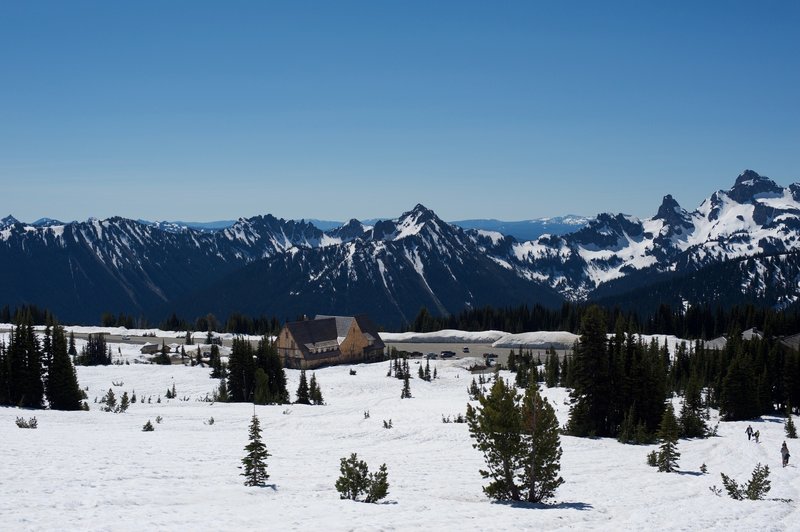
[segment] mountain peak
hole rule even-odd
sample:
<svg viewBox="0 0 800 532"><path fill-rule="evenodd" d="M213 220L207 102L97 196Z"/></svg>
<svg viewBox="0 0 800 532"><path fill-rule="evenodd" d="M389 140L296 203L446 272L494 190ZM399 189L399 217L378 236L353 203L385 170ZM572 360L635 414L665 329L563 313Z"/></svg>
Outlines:
<svg viewBox="0 0 800 532"><path fill-rule="evenodd" d="M737 178L734 186L745 185L751 184L751 182L762 181L764 180L769 181L769 178L762 176L756 172L749 169L745 169Z"/></svg>
<svg viewBox="0 0 800 532"><path fill-rule="evenodd" d="M675 214L680 214L682 209L676 200L672 196L671 194L666 194L663 198L662 202L654 219L670 220L669 219L675 217Z"/></svg>
<svg viewBox="0 0 800 532"><path fill-rule="evenodd" d="M0 227L7 227L14 224L19 223L19 221L11 215L10 214L4 218L0 219Z"/></svg>
<svg viewBox="0 0 800 532"><path fill-rule="evenodd" d="M728 195L731 199L740 203L746 203L752 201L756 195L767 193L780 194L784 190L768 177L759 175L756 171L746 169L737 178L733 187L729 190Z"/></svg>

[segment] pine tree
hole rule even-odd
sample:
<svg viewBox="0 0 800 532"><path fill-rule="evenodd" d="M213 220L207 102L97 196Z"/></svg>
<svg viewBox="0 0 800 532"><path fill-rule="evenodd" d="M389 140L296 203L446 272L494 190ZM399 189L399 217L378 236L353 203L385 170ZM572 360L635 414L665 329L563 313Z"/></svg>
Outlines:
<svg viewBox="0 0 800 532"><path fill-rule="evenodd" d="M608 436L616 434L611 419L611 404L612 394L610 370L611 364L607 347L605 318L602 310L596 306L591 306L584 315L581 324L581 335L573 356L574 388L571 395L573 403L568 424L568 433L578 436Z"/></svg>
<svg viewBox="0 0 800 532"><path fill-rule="evenodd" d="M797 435L796 427L792 419L791 406L787 404L786 415L786 419L784 427L786 436L787 438L796 439Z"/></svg>
<svg viewBox="0 0 800 532"><path fill-rule="evenodd" d="M732 421L750 419L759 416L759 406L756 386L752 385L757 382L752 367L752 365L741 351L732 361L722 382L720 393L720 413L725 421Z"/></svg>
<svg viewBox="0 0 800 532"><path fill-rule="evenodd" d="M474 409L471 404L467 405L466 417L470 435L476 442L472 446L483 453L487 469L478 471L484 479L490 479L490 483L482 489L488 497L498 500L522 500L522 495L516 478L517 472L524 469L526 462L525 448L521 439L521 422L515 389L506 385L504 379L498 379L493 385L489 393L479 398L480 405Z"/></svg>
<svg viewBox="0 0 800 532"><path fill-rule="evenodd" d="M309 389L306 378L306 374L305 370L301 370L299 383L298 388L296 393L297 397L295 403L299 404L303 404L310 405Z"/></svg>
<svg viewBox="0 0 800 532"><path fill-rule="evenodd" d="M122 396L120 400L120 402L117 408L117 412L120 413L125 413L128 408L130 404L129 395L128 397L127 391L125 391Z"/></svg>
<svg viewBox="0 0 800 532"><path fill-rule="evenodd" d="M312 373L309 386L309 398L313 405L323 405L324 401L322 395L321 390L316 379L315 373Z"/></svg>
<svg viewBox="0 0 800 532"><path fill-rule="evenodd" d="M426 359L426 363L425 368L423 372L422 378L425 380L430 381L431 379L430 363L430 359Z"/></svg>
<svg viewBox="0 0 800 532"><path fill-rule="evenodd" d="M265 372L262 368L258 368L255 373L255 389L253 402L255 404L264 405L269 404L270 394L268 378Z"/></svg>
<svg viewBox="0 0 800 532"><path fill-rule="evenodd" d="M421 364L418 369L418 377L420 380L424 380L425 378L424 369Z"/></svg>
<svg viewBox="0 0 800 532"><path fill-rule="evenodd" d="M403 380L403 387L401 393L401 399L410 398L412 398L409 381L409 378L407 374Z"/></svg>
<svg viewBox="0 0 800 532"><path fill-rule="evenodd" d="M687 384L684 394L684 400L680 415L680 425L682 437L689 438L703 437L707 436L708 432L705 409L702 402L699 378L693 373Z"/></svg>
<svg viewBox="0 0 800 532"><path fill-rule="evenodd" d="M284 404L290 402L289 393L287 389L287 380L281 359L277 351L277 347L272 340L264 336L259 342L256 353L256 366L264 370L268 379L269 396L268 403L273 404Z"/></svg>
<svg viewBox="0 0 800 532"><path fill-rule="evenodd" d="M528 502L542 502L553 497L555 490L565 481L559 476L562 451L560 444L559 425L554 410L547 400L541 397L536 383L532 383L527 390L521 406L521 420L523 453L525 453L523 472L519 480L521 487L521 497Z"/></svg>
<svg viewBox="0 0 800 532"><path fill-rule="evenodd" d="M365 495L364 502L373 504L387 496L389 485L386 464L382 464L377 473L369 473L367 464L363 460L359 460L355 452L348 458L340 458L340 476L336 481L335 486L340 495L341 499L359 500L360 496Z"/></svg>
<svg viewBox="0 0 800 532"><path fill-rule="evenodd" d="M82 408L81 402L82 394L77 380L76 373L69 356L68 351L67 341L63 327L57 325L53 327L52 340L52 361L50 367L47 389L47 398L51 409L75 411Z"/></svg>
<svg viewBox="0 0 800 532"><path fill-rule="evenodd" d="M107 393L101 400L101 403L104 403L105 407L102 407L102 410L108 412L112 412L117 408L117 403L115 395L112 389L110 387Z"/></svg>
<svg viewBox="0 0 800 532"><path fill-rule="evenodd" d="M244 471L241 473L245 478L244 485L263 487L269 478L266 461L270 455L261 439L261 432L260 423L258 417L254 414L251 420L249 431L249 443L245 446L246 454L242 461Z"/></svg>
<svg viewBox="0 0 800 532"><path fill-rule="evenodd" d="M659 430L658 436L661 442L659 450L657 463L659 472L672 472L677 470L678 460L681 457L677 447L677 443L679 436L679 428L671 403L666 405Z"/></svg>
<svg viewBox="0 0 800 532"><path fill-rule="evenodd" d="M231 402L252 402L255 382L255 365L253 349L251 344L248 340L238 337L233 340L231 352L228 365L228 382L227 386Z"/></svg>
<svg viewBox="0 0 800 532"><path fill-rule="evenodd" d="M148 432L150 431L154 431L154 427L149 419L144 426L143 425L142 431Z"/></svg>
<svg viewBox="0 0 800 532"><path fill-rule="evenodd" d="M551 388L557 386L559 381L559 364L558 357L554 349L550 347L545 364L545 383L548 388Z"/></svg>

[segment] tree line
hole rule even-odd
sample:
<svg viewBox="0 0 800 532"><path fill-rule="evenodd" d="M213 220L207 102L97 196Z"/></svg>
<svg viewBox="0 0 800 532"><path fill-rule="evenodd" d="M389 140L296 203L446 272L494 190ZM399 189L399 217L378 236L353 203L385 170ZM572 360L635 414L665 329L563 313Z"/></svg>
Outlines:
<svg viewBox="0 0 800 532"><path fill-rule="evenodd" d="M742 338L741 331L734 330L728 337L724 347L710 346L701 340L678 344L671 355L666 345L655 341L645 342L618 319L612 334L608 333L607 316L600 307L589 307L581 319L580 336L573 349L573 356L560 359L553 350L549 350L543 360L521 349L509 355L508 368L516 374L516 386L525 388L529 383L543 382L547 387L562 386L571 389L571 410L566 432L576 436L613 437L627 443L654 442L671 397L682 397L682 406L678 416L681 437L705 437L712 431L707 424L709 408L717 408L724 421L751 419L765 414L787 415L797 413L800 402L800 353L774 336Z"/></svg>
<svg viewBox="0 0 800 532"><path fill-rule="evenodd" d="M800 310L796 307L783 310L778 310L751 305L726 307L705 305L675 308L665 304L648 314L626 311L618 307L600 307L596 305L565 302L559 309L551 309L538 304L512 307L485 307L466 309L457 314L446 316L436 316L423 306L414 319L404 330L415 332L428 332L446 329L454 329L471 331L500 330L512 333L545 330L560 330L578 333L584 316L591 308L600 309L608 333L613 333L617 322L623 322L628 332L647 334L668 334L684 338L711 339L725 335L736 329L741 331L755 327L764 332L766 336L795 334L800 331Z"/></svg>
<svg viewBox="0 0 800 532"><path fill-rule="evenodd" d="M78 384L76 373L70 355L70 347L74 348L74 338L68 340L64 330L60 325L46 326L41 343L35 332L32 323L20 323L12 330L8 344L0 341L0 405L39 409L48 406L52 409L63 410L80 410L88 407L82 402L84 395Z"/></svg>

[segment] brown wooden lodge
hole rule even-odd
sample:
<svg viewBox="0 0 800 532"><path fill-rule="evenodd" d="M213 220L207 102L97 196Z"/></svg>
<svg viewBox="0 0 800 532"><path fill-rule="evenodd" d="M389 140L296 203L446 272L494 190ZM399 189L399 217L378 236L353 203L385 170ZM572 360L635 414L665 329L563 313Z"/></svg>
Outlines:
<svg viewBox="0 0 800 532"><path fill-rule="evenodd" d="M311 369L323 366L367 362L383 360L385 345L378 334L377 326L364 314L351 317L343 316L328 316L318 315L315 319L287 323L280 332L276 342L278 354L282 359L285 367L297 369Z"/></svg>

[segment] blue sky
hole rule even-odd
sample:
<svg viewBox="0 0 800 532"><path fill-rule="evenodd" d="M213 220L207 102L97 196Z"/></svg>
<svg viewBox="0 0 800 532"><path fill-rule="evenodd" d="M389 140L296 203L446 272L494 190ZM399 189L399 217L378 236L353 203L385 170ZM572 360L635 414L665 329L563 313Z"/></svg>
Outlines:
<svg viewBox="0 0 800 532"><path fill-rule="evenodd" d="M668 192L690 210L715 189L728 188L741 170L749 167L785 185L800 178L800 2L661 2L264 2L57 2L0 2L0 212L28 221L44 216L68 220L117 215L149 219L217 220L268 213L287 218L347 219L397 215L421 202L448 220L489 217L512 220L572 213L622 212L650 217Z"/></svg>

